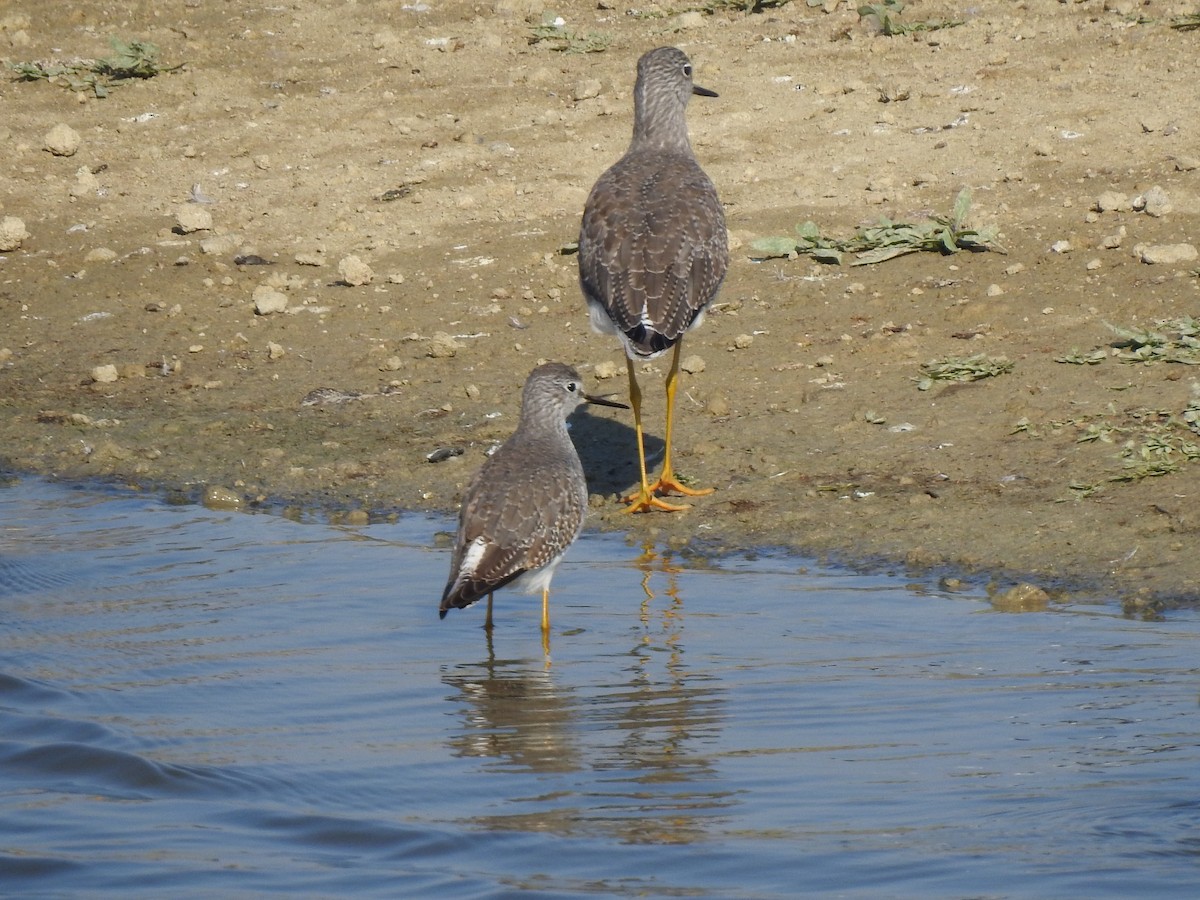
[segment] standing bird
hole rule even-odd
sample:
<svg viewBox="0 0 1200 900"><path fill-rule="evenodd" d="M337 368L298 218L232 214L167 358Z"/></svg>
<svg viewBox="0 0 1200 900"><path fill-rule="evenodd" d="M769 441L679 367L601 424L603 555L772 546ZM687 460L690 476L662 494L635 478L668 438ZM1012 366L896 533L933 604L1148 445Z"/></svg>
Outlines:
<svg viewBox="0 0 1200 900"><path fill-rule="evenodd" d="M672 491L693 496L712 492L684 487L676 478L671 459L672 427L682 336L702 321L703 313L718 292L728 266L728 242L723 211L714 186L696 160L689 141L685 113L691 94L716 98L714 92L693 84L691 62L679 48L663 47L647 52L638 62L634 98L633 138L625 155L601 176L591 191L584 210L579 241L580 280L594 330L618 335L625 349L638 444L641 480L640 491L626 499L630 512L685 509L655 495ZM661 477L652 486L647 479L641 412L641 395L634 368L639 361L655 358L673 347L673 359L666 383L665 449Z"/></svg>
<svg viewBox="0 0 1200 900"><path fill-rule="evenodd" d="M542 592L542 628L544 640L549 631L548 591L556 566L582 530L588 499L587 485L579 457L567 431L566 418L583 402L625 408L624 404L585 394L578 371L562 363L548 363L535 368L525 382L518 428L481 467L468 486L460 509L459 526L448 580L439 606L442 619L450 608L466 608L487 594L488 604L485 628L492 629L492 592L513 582L524 587L527 593Z"/></svg>

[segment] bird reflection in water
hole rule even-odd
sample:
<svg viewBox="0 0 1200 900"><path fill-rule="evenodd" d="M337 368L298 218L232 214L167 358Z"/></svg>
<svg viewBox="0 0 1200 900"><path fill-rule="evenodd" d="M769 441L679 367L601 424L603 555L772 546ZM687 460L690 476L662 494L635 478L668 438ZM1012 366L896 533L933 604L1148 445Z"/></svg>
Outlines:
<svg viewBox="0 0 1200 900"><path fill-rule="evenodd" d="M557 685L546 664L526 659L496 659L490 630L487 636L488 658L479 664L458 667L443 677L444 683L456 689L457 695L448 699L464 702L464 728L451 737L450 746L456 756L499 759L513 768L535 772L568 772L578 768L573 726L577 713L572 692Z"/></svg>
<svg viewBox="0 0 1200 900"><path fill-rule="evenodd" d="M494 760L484 768L513 777L506 811L473 819L472 825L498 831L542 831L568 836L603 835L634 843L677 844L709 839L737 798L722 786L716 753L726 715L724 691L717 677L687 660L685 636L686 614L679 581L681 566L648 545L636 563L642 574L642 593L633 647L560 663L552 671L534 659L497 660L492 653L480 664L457 666L442 677L455 692L446 698L462 706L462 726L449 737L454 755ZM601 643L616 646L618 627Z"/></svg>
<svg viewBox="0 0 1200 900"><path fill-rule="evenodd" d="M603 709L605 732L620 735L620 741L608 749L596 768L627 771L630 789L621 795L639 814L629 818L623 839L651 843L686 843L711 837L707 832L734 801L729 791L712 789L720 782L714 758L703 749L716 746L725 717L723 690L714 676L688 664L685 635L687 617L678 579L683 570L669 551L661 553L648 542L636 563L642 574L639 639L629 653L633 663L626 669L627 685L619 694L613 694Z"/></svg>

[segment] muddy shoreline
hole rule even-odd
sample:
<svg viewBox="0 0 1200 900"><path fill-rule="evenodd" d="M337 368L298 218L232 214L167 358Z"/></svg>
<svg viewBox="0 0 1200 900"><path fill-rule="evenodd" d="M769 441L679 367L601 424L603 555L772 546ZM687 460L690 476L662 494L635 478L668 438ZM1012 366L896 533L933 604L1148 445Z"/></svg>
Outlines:
<svg viewBox="0 0 1200 900"><path fill-rule="evenodd" d="M1114 328L1173 334L1200 309L1200 274L1185 249L1200 244L1200 132L1193 114L1194 35L1165 25L1189 3L1138 4L1139 24L1120 1L1049 4L976 3L961 27L886 38L843 3L641 17L577 2L556 9L575 30L608 35L603 52L561 53L530 39L533 5L447 3L417 13L362 2L311 8L212 9L200 3L77 5L7 6L0 28L5 61L103 56L113 35L153 41L178 69L97 96L48 83L0 82L6 121L0 128L0 217L20 218L28 236L0 256L0 460L6 470L124 487L285 512L314 510L354 523L414 510L450 511L488 448L511 432L524 376L544 359L575 364L594 392L625 394L625 361L615 342L590 332L571 253L587 189L628 143L634 62L647 47L672 42L690 53L699 82L721 94L688 110L694 148L725 204L733 258L723 290L705 324L687 337L677 444L682 473L718 489L681 514L625 515L616 500L637 478L631 419L617 412L578 417L573 430L594 492L589 525L698 555L780 548L844 565L1034 591L1122 601L1133 614L1200 600L1200 468L1189 423L1200 371L1190 360L1131 359ZM851 234L860 224L945 214L962 188L971 190L970 224L995 230L999 252L917 253L869 267L753 257L750 244L813 220L824 234ZM1011 362L1011 370L972 382L920 385L924 363L978 355ZM640 370L651 440L661 437L663 362ZM911 19L955 18L954 4L910 3Z"/></svg>

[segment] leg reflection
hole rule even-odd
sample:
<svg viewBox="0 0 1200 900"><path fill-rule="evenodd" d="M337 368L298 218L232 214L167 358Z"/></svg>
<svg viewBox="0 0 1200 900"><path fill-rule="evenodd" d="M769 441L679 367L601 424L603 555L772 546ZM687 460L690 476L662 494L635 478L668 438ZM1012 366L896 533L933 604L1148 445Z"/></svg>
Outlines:
<svg viewBox="0 0 1200 900"><path fill-rule="evenodd" d="M653 541L643 543L642 554L634 561L642 574L641 584L644 595L640 610L640 620L646 632L643 636L643 644L651 640L650 629L653 602L656 598L652 583L657 574L665 577L664 593L669 601L666 607L662 610L664 639L669 646L677 643L682 625L683 602L680 595L678 577L682 570L680 566L671 562L670 554L660 554Z"/></svg>

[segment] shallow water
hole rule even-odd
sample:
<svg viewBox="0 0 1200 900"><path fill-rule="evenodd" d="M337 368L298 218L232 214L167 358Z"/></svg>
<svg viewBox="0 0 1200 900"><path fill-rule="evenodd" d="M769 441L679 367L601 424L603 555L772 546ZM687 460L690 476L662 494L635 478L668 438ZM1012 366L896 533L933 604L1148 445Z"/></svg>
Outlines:
<svg viewBox="0 0 1200 900"><path fill-rule="evenodd" d="M980 594L950 594L777 557L705 561L645 552L611 536L584 535L555 576L551 658L541 650L538 599L500 592L493 643L484 638L481 605L438 621L436 606L449 558L434 537L451 522L417 515L356 530L22 481L0 489L0 892L9 895L584 896L790 897L805 893L849 897L1193 897L1200 888L1200 615L1181 610L1156 623L1123 619L1116 603L1025 614L996 613Z"/></svg>

